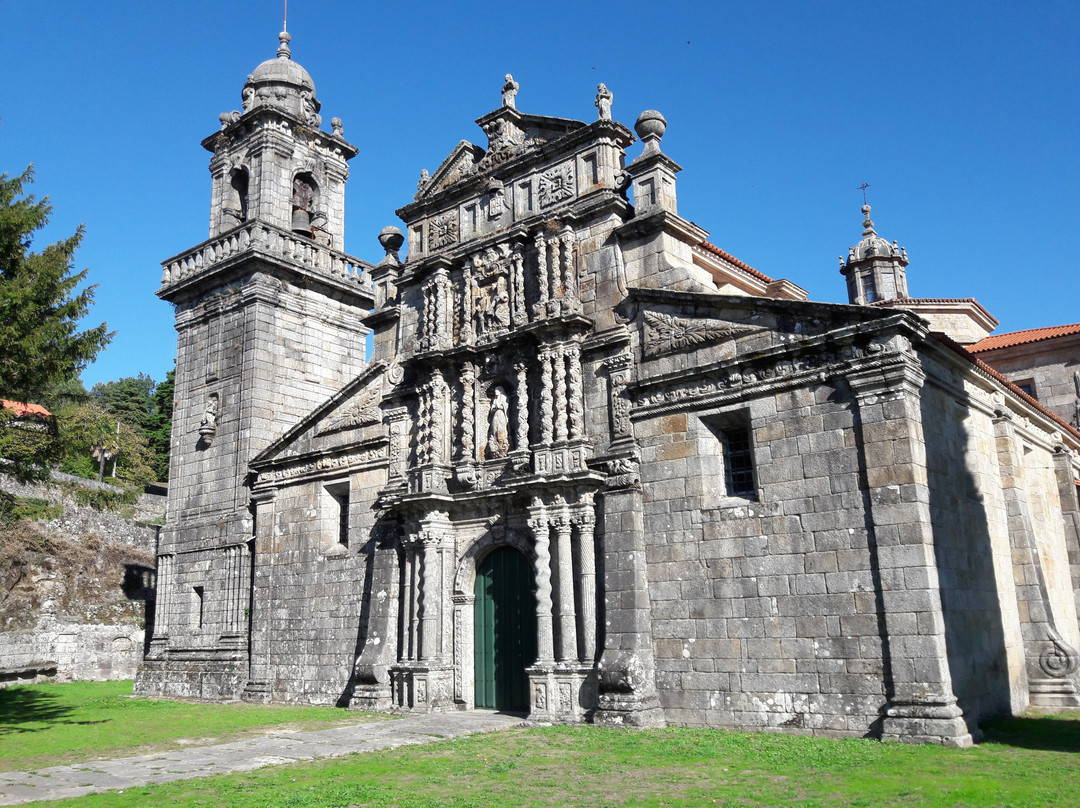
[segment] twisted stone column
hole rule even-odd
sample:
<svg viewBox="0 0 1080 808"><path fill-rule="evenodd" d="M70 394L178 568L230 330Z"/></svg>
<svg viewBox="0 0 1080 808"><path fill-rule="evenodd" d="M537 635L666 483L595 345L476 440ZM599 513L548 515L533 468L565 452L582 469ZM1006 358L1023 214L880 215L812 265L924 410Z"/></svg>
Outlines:
<svg viewBox="0 0 1080 808"><path fill-rule="evenodd" d="M555 441L565 441L568 436L568 421L566 385L565 354L561 346L552 351L551 361L553 380L555 431Z"/></svg>
<svg viewBox="0 0 1080 808"><path fill-rule="evenodd" d="M535 498L529 510L530 516L528 523L534 541L536 554L535 564L537 627L537 664L552 664L554 660L553 629L552 612L553 608L551 575L550 530L549 521L539 498Z"/></svg>
<svg viewBox="0 0 1080 808"><path fill-rule="evenodd" d="M569 438L578 439L585 437L583 410L584 410L582 369L580 359L580 347L576 342L567 347L568 371Z"/></svg>
<svg viewBox="0 0 1080 808"><path fill-rule="evenodd" d="M515 436L515 450L527 450L529 443L529 417L527 371L527 365L522 361L513 366L517 375L516 394L516 414L517 426Z"/></svg>
<svg viewBox="0 0 1080 808"><path fill-rule="evenodd" d="M540 408L541 412L541 444L550 445L553 439L554 418L553 399L553 390L554 382L551 361L551 350L546 348L540 351L540 359L542 375L541 396Z"/></svg>

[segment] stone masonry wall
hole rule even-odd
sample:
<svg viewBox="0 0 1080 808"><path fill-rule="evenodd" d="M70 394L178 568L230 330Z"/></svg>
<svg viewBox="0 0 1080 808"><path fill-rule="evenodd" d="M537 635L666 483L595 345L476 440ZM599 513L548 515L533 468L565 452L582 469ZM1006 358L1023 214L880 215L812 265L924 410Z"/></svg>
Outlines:
<svg viewBox="0 0 1080 808"><path fill-rule="evenodd" d="M870 557L848 394L842 386L818 385L756 400L730 411L674 414L639 422L635 430L642 447L642 470L658 688L667 719L679 724L778 727L813 732L862 735L871 730L885 701L882 653L875 574ZM741 420L752 428L759 499L741 499L716 495L724 470L710 421L725 424Z"/></svg>
<svg viewBox="0 0 1080 808"><path fill-rule="evenodd" d="M284 487L276 497L272 544L257 559L255 599L268 605L269 690L274 700L302 703L335 703L345 691L360 642L357 634L367 585L369 529L365 529L363 512L354 507L351 514L348 547L340 543L335 501L325 492L323 480ZM350 498L370 505L369 492L354 486Z"/></svg>

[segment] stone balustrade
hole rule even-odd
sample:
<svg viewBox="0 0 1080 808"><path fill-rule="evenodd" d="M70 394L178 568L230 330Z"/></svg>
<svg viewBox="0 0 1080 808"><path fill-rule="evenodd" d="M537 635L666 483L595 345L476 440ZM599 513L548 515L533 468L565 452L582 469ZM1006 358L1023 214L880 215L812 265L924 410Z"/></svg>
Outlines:
<svg viewBox="0 0 1080 808"><path fill-rule="evenodd" d="M162 287L169 287L190 279L245 251L252 250L298 264L342 282L351 283L370 289L371 279L366 267L357 259L285 230L258 222L251 222L205 242L188 251L163 262Z"/></svg>

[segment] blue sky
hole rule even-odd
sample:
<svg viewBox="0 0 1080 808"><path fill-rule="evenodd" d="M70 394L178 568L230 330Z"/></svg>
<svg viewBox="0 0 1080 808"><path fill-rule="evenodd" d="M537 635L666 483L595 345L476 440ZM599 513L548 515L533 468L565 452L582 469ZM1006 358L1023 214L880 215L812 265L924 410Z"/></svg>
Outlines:
<svg viewBox="0 0 1080 808"><path fill-rule="evenodd" d="M502 76L510 71L521 84L516 106L523 112L593 120L596 83L604 81L614 93L613 117L631 126L642 109L660 109L669 122L663 150L686 169L679 176L679 212L711 232L711 241L773 277L788 277L820 301L846 301L836 258L861 236L861 183L866 182L878 233L908 248L910 293L917 297L975 297L1001 321L999 332L1080 321L1075 280L1080 186L1080 2L718 2L370 3L291 1L289 11L293 58L310 70L326 121L341 116L347 139L359 146L347 192L345 251L371 261L382 257L376 235L412 197L420 168L434 169L460 139L485 142L473 119L499 106ZM176 356L171 307L155 298L161 261L206 239L209 214L209 155L198 142L218 129L218 113L238 108L245 75L276 52L282 2L0 2L6 35L0 54L0 171L15 174L34 162L37 194L51 196L53 223L35 242L39 248L86 223L86 240L76 259L99 287L91 322L106 320L117 337L82 377L86 384L147 372L160 381Z"/></svg>

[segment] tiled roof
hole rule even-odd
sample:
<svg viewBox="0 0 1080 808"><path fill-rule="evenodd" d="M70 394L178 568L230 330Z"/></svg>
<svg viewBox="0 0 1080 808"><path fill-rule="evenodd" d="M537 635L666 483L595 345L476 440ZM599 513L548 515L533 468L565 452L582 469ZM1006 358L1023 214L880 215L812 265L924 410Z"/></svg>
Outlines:
<svg viewBox="0 0 1080 808"><path fill-rule="evenodd" d="M1080 334L1080 323L1075 324L1063 325L1023 330L988 336L967 348L970 352L975 353L1041 341L1067 335Z"/></svg>
<svg viewBox="0 0 1080 808"><path fill-rule="evenodd" d="M999 372L971 352L970 346L966 348L953 340L943 333L933 332L933 336L955 352L969 361L979 369L999 382L1023 400L1036 408L1070 433L1076 438L1080 438L1080 430L1073 426L1043 405L1035 398L1024 391Z"/></svg>
<svg viewBox="0 0 1080 808"><path fill-rule="evenodd" d="M23 417L32 415L43 418L51 417L51 413L42 406L35 404L26 404L8 400L0 399L0 408L13 411L17 417Z"/></svg>
<svg viewBox="0 0 1080 808"><path fill-rule="evenodd" d="M725 261L746 272L756 278L766 283L772 283L774 279L757 270L725 251L704 240L699 246L705 250L719 257Z"/></svg>

